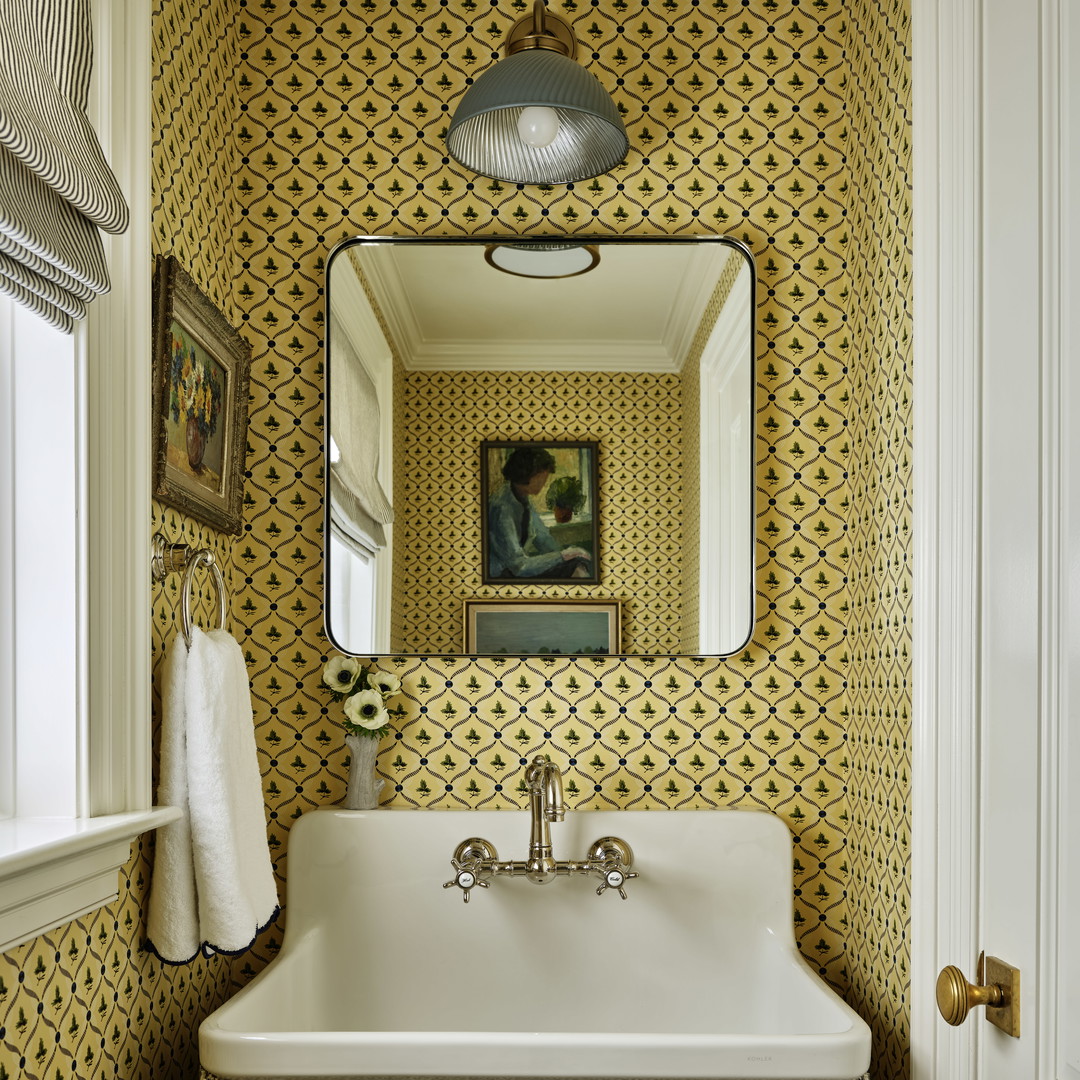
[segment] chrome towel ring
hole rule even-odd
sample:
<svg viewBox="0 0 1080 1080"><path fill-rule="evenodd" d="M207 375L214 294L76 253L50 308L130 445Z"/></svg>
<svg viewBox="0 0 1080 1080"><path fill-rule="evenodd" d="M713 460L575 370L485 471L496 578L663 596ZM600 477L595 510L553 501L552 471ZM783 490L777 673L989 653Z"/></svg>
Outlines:
<svg viewBox="0 0 1080 1080"><path fill-rule="evenodd" d="M208 549L194 549L185 544L170 544L160 532L153 536L151 565L153 581L162 582L168 573L183 573L181 596L181 623L185 644L190 647L193 628L193 620L191 610L194 571L201 566L207 568L211 573L218 599L218 627L224 630L226 618L226 594L224 578L213 553Z"/></svg>

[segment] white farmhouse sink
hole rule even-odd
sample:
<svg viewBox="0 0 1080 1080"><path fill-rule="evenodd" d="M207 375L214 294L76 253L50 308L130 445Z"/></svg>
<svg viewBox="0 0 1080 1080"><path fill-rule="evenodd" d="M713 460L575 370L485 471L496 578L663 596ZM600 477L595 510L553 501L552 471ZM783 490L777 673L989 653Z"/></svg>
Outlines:
<svg viewBox="0 0 1080 1080"><path fill-rule="evenodd" d="M796 951L792 926L792 837L778 817L755 811L577 811L550 827L558 859L582 859L592 840L615 834L631 844L637 878L627 882L625 902L612 889L597 897L595 878L562 877L541 886L522 878L497 878L463 904L461 890L441 886L454 875L449 861L458 842L477 835L494 843L501 860L525 858L530 819L527 811L321 811L307 813L293 826L289 847L287 930L280 954L259 976L203 1022L199 1035L202 1067L216 1077L563 1077L780 1078L848 1080L862 1076L870 1061L870 1031L864 1022L809 968Z"/></svg>

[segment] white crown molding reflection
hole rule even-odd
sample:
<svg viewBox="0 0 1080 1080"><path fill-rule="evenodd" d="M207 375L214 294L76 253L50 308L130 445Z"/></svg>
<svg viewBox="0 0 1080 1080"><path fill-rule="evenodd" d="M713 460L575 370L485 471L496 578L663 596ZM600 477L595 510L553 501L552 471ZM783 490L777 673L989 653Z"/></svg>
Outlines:
<svg viewBox="0 0 1080 1080"><path fill-rule="evenodd" d="M706 246L695 251L683 274L677 289L675 300L671 305L663 340L669 343L669 352L675 360L675 371L681 371L691 347L696 339L702 316L728 261L735 254L732 249L719 246Z"/></svg>
<svg viewBox="0 0 1080 1080"><path fill-rule="evenodd" d="M536 345L519 341L497 342L477 342L448 345L419 346L406 363L407 370L538 371L567 371L675 373L682 367L662 344L614 342L583 344L569 341L563 345L546 344Z"/></svg>
<svg viewBox="0 0 1080 1080"><path fill-rule="evenodd" d="M406 370L541 371L579 371L678 374L698 332L701 315L710 299L715 283L732 251L727 248L706 246L696 252L676 281L663 291L662 310L668 314L654 338L582 339L573 338L530 341L510 335L511 326L500 325L498 292L504 285L496 274L483 279L483 288L491 296L489 334L472 337L427 336L423 328L425 313L418 309L415 291L403 278L393 247L368 247L363 254L363 270ZM611 309L613 321L618 321L620 306L614 297ZM662 274L652 278L657 285L665 280ZM556 317L550 325L560 326Z"/></svg>

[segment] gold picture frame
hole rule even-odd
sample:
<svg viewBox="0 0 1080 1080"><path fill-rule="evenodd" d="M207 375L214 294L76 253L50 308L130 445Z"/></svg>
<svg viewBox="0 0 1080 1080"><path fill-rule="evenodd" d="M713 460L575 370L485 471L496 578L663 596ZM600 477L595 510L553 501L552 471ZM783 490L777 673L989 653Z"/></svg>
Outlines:
<svg viewBox="0 0 1080 1080"><path fill-rule="evenodd" d="M251 348L173 256L155 258L153 293L153 357L154 493L160 500L219 530L235 534L241 531Z"/></svg>
<svg viewBox="0 0 1080 1080"><path fill-rule="evenodd" d="M463 601L464 652L468 655L617 655L621 650L622 603L616 600L545 599L541 600L479 599Z"/></svg>

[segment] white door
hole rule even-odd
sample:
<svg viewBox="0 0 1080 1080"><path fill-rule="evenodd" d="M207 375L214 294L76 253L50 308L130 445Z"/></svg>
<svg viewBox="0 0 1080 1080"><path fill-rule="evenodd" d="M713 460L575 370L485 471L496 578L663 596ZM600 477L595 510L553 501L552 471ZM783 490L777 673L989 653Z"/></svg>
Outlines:
<svg viewBox="0 0 1080 1080"><path fill-rule="evenodd" d="M1077 920L1080 783L1080 727L1069 715L1080 707L1080 372L1074 307L1080 303L1077 275L1080 95L1072 58L1080 53L1080 10L1073 0L914 0L916 358L916 672L912 1031L914 1080L1080 1080ZM934 985L939 967L955 963L973 982L980 949L1020 969L1020 1038L1012 1038L986 1022L981 1007L954 1029L935 1015Z"/></svg>

